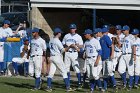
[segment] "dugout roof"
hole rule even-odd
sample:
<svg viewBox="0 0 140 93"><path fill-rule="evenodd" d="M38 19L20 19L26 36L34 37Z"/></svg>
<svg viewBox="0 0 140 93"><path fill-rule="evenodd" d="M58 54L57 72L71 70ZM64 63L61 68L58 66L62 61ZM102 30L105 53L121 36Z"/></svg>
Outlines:
<svg viewBox="0 0 140 93"><path fill-rule="evenodd" d="M34 7L41 7L56 8L80 8L95 9L116 9L131 10L140 10L140 0L30 0L31 2L31 6Z"/></svg>

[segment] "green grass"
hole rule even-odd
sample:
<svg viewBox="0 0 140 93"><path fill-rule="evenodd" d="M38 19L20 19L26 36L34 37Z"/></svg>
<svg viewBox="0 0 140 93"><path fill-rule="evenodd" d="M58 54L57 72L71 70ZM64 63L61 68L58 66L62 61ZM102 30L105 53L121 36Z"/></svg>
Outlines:
<svg viewBox="0 0 140 93"><path fill-rule="evenodd" d="M47 92L43 90L46 87L46 83L44 83L42 88L44 88L41 90L33 91L29 90L34 87L34 80L32 79L22 79L14 77L0 77L0 93L45 93ZM53 92L51 93L66 93L65 91L65 87L63 81L54 81L52 85L53 85ZM127 90L123 90L122 91L121 86L117 86L121 89L118 90L118 93L140 93L140 89L134 89L130 92L125 91ZM75 91L70 93L90 93L89 90L88 83L85 88L81 90L78 91L78 90ZM73 81L72 83L72 87L77 87L76 84L77 83ZM109 88L107 93L113 93L113 89ZM100 92L96 90L94 93L98 93Z"/></svg>

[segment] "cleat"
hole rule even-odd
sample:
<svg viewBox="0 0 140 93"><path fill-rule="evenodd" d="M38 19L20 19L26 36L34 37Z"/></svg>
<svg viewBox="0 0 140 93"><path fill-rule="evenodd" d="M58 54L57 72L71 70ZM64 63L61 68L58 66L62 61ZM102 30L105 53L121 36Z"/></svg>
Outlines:
<svg viewBox="0 0 140 93"><path fill-rule="evenodd" d="M82 89L83 86L80 84L78 87L78 89Z"/></svg>
<svg viewBox="0 0 140 93"><path fill-rule="evenodd" d="M76 91L72 89L73 88L69 88L65 91L69 92Z"/></svg>
<svg viewBox="0 0 140 93"><path fill-rule="evenodd" d="M134 85L134 88L139 89L139 86L138 85Z"/></svg>
<svg viewBox="0 0 140 93"><path fill-rule="evenodd" d="M27 73L23 76L28 77L30 75Z"/></svg>
<svg viewBox="0 0 140 93"><path fill-rule="evenodd" d="M126 84L125 86L124 84L122 89L126 89Z"/></svg>
<svg viewBox="0 0 140 93"><path fill-rule="evenodd" d="M129 91L133 90L132 89L132 87L130 87L126 90Z"/></svg>
<svg viewBox="0 0 140 93"><path fill-rule="evenodd" d="M33 88L29 90L36 91L40 89L37 88Z"/></svg>
<svg viewBox="0 0 140 93"><path fill-rule="evenodd" d="M90 93L94 93L94 89L91 88L90 91Z"/></svg>
<svg viewBox="0 0 140 93"><path fill-rule="evenodd" d="M45 91L50 92L52 92L52 89L48 87L47 86L47 90L46 88Z"/></svg>
<svg viewBox="0 0 140 93"><path fill-rule="evenodd" d="M99 91L101 92L105 91L101 88L99 88Z"/></svg>
<svg viewBox="0 0 140 93"><path fill-rule="evenodd" d="M107 91L107 88L105 89L102 88L101 92L104 93Z"/></svg>
<svg viewBox="0 0 140 93"><path fill-rule="evenodd" d="M15 73L14 76L19 76L19 73Z"/></svg>

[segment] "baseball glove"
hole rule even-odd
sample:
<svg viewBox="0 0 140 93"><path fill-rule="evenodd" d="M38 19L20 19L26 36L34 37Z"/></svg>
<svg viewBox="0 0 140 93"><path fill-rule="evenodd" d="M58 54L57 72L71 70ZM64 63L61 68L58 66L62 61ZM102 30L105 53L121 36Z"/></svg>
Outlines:
<svg viewBox="0 0 140 93"><path fill-rule="evenodd" d="M28 51L28 45L24 45L24 46L23 50L26 51Z"/></svg>
<svg viewBox="0 0 140 93"><path fill-rule="evenodd" d="M112 37L112 44L117 45L119 44L119 42L117 38L118 37Z"/></svg>

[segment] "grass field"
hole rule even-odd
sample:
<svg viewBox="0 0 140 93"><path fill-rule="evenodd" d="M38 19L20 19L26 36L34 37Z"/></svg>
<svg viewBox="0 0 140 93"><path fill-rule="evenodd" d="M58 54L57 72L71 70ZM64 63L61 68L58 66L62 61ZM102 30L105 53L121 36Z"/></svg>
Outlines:
<svg viewBox="0 0 140 93"><path fill-rule="evenodd" d="M0 93L46 93L46 91L42 90L46 87L46 83L44 83L42 88L41 90L33 91L29 90L34 87L34 80L32 79L24 79L13 77L0 77ZM66 93L63 81L54 81L53 84L53 89L52 93ZM119 85L120 89L118 89L118 93L140 93L140 89L133 89L132 91L128 92L126 90L122 90L120 86ZM73 92L70 93L90 93L89 88L87 83L86 87L85 87L81 90L77 90ZM109 88L107 93L113 93L113 89ZM76 87L76 82L72 82L72 87ZM94 93L100 93L100 92L96 90Z"/></svg>

